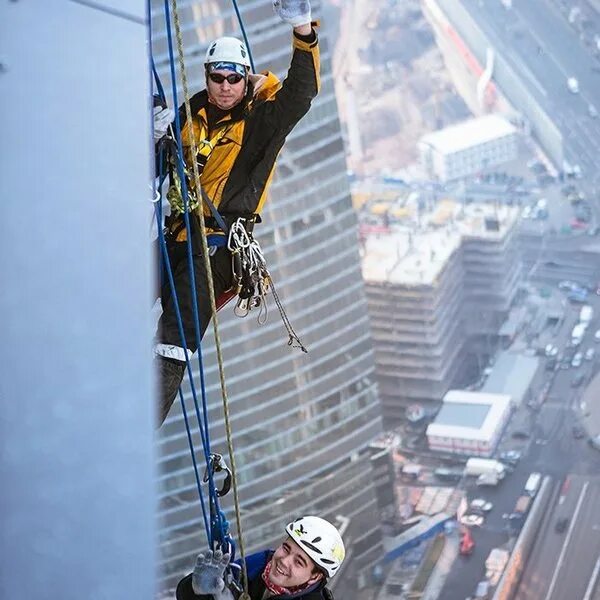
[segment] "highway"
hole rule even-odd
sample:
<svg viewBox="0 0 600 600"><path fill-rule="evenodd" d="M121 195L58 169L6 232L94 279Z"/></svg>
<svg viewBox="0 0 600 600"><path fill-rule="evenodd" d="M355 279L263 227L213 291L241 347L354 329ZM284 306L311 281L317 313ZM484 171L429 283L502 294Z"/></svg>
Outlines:
<svg viewBox="0 0 600 600"><path fill-rule="evenodd" d="M600 600L600 585L593 585L592 581L600 551L600 479L575 476L570 476L557 497L552 510L547 513L541 526L539 536L516 594L518 600L585 600ZM562 532L556 531L556 523L563 518L569 518L566 530Z"/></svg>
<svg viewBox="0 0 600 600"><path fill-rule="evenodd" d="M600 188L600 118L592 118L589 114L589 105L593 105L600 113L600 71L598 61L590 49L580 43L579 34L569 24L556 5L548 0L520 0L513 2L513 9L506 10L498 0L461 1L496 49L520 76L560 130L564 139L565 158L571 163L581 165L589 192ZM579 80L580 94L572 94L567 87L567 79L574 76Z"/></svg>

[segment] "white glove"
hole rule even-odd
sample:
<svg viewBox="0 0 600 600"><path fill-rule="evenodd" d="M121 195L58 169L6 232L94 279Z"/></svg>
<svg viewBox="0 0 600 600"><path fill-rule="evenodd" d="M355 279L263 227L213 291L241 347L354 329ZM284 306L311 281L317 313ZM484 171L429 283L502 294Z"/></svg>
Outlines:
<svg viewBox="0 0 600 600"><path fill-rule="evenodd" d="M169 125L171 124L175 116L173 110L169 108L165 108L158 106L153 108L153 119L154 141L157 142L165 136L168 130Z"/></svg>
<svg viewBox="0 0 600 600"><path fill-rule="evenodd" d="M291 27L297 27L306 24L311 23L311 8L309 0L273 0L273 6L274 10L281 20L293 26Z"/></svg>
<svg viewBox="0 0 600 600"><path fill-rule="evenodd" d="M225 586L224 573L230 559L230 554L224 554L218 550L214 552L210 551L198 555L195 567L192 576L192 589L196 595L212 595L215 600L233 600L233 596L230 590Z"/></svg>

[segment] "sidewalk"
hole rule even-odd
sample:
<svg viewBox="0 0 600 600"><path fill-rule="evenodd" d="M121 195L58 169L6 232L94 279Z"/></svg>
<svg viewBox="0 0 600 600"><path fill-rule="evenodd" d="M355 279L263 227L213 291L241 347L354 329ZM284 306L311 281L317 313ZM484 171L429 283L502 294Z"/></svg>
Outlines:
<svg viewBox="0 0 600 600"><path fill-rule="evenodd" d="M446 535L444 547L433 571L430 576L426 586L421 600L437 600L441 592L447 577L458 554L459 548L459 539L458 530L453 533Z"/></svg>

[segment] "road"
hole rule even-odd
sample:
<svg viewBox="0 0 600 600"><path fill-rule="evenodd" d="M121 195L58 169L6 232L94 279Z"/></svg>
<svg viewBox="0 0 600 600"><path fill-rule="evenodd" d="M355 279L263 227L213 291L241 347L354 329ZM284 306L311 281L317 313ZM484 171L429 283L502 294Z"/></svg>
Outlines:
<svg viewBox="0 0 600 600"><path fill-rule="evenodd" d="M523 451L523 457L515 470L497 488L468 488L469 499L480 496L495 503L482 528L474 528L472 532L476 545L474 553L468 557L458 557L446 581L440 598L461 600L472 594L477 584L485 576L483 564L491 549L504 544L519 532L510 529L504 516L512 511L518 497L522 494L525 481L531 472L539 472L552 476L559 486L565 478L571 477L575 482L597 477L600 470L600 453L589 446L584 439L575 439L572 433L573 426L583 424L578 404L585 387L573 388L572 383L575 372L583 372L589 380L597 365L587 361L577 369L559 370L552 374L545 371L543 361L532 383L532 389L538 390L552 377L552 384L546 401L537 412L523 407L513 416L501 443L501 450L516 449ZM578 307L569 306L565 319L553 342L563 351L570 339L571 330L577 319ZM594 346L600 353L600 344L595 344L593 337L595 330L600 327L600 297L590 296L590 301L594 307L595 317L589 327L581 347L583 350ZM510 436L515 429L530 431L530 440L518 441ZM572 567L566 567L561 576L568 582L571 577L579 578L581 574L572 572ZM567 595L547 598L583 600L584 596ZM546 571L546 584L552 575L554 569L551 564ZM580 510L582 518L588 514L587 502ZM588 544L584 535L581 549L587 552ZM579 548L579 542L573 533L573 548ZM562 579L556 584L557 593L562 590ZM593 486L588 493L598 501ZM550 533L554 533L554 520L550 519ZM571 510L571 504L565 504L565 510ZM529 596L538 600L545 600L539 596ZM600 529L595 533L600 540ZM543 525L541 530L546 531L547 527ZM600 485L600 479L594 485Z"/></svg>
<svg viewBox="0 0 600 600"><path fill-rule="evenodd" d="M600 513L598 509L600 502L600 478L590 478L573 476L568 479L552 508L546 515L541 525L539 536L528 562L516 595L519 600L583 600L586 596L586 592L590 594L587 600L600 600L600 585L590 587L590 582L600 555ZM563 518L569 519L567 529L562 533L555 531L556 523Z"/></svg>
<svg viewBox="0 0 600 600"><path fill-rule="evenodd" d="M600 188L600 176L598 170L600 159L600 119L590 117L589 106L600 103L600 77L598 61L589 47L582 45L578 33L567 21L556 5L549 0L520 0L513 2L513 8L507 11L498 0L461 1L495 48L528 85L533 95L556 124L564 138L565 158L572 164L579 164L583 170L585 183L590 193ZM567 89L567 80L570 76L579 80L580 93L574 94Z"/></svg>

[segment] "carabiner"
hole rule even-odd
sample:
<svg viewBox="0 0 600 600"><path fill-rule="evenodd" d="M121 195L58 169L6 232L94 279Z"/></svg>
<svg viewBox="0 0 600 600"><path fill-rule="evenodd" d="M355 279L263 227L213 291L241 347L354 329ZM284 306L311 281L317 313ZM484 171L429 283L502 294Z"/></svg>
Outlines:
<svg viewBox="0 0 600 600"><path fill-rule="evenodd" d="M221 497L227 494L231 488L232 479L232 475L221 454L212 454L211 452L209 464L206 469L203 479L205 483L209 481L208 470L210 467L211 475L224 471L226 474L221 489L216 491L218 497Z"/></svg>

